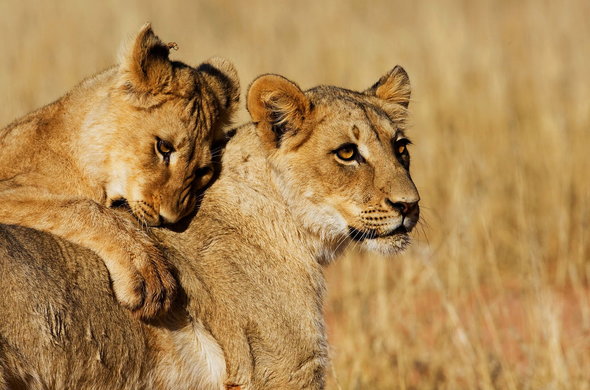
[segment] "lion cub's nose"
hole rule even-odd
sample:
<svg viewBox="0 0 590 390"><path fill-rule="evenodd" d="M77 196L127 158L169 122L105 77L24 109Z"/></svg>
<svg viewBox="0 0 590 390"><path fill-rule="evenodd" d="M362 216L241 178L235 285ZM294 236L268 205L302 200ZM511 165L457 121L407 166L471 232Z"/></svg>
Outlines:
<svg viewBox="0 0 590 390"><path fill-rule="evenodd" d="M395 209L403 216L410 214L415 211L418 206L418 201L410 202L406 202L402 201L394 202L389 199L386 199L387 204Z"/></svg>
<svg viewBox="0 0 590 390"><path fill-rule="evenodd" d="M170 214L166 213L166 214L161 213L159 216L160 224L162 225L166 225L173 224L177 222L181 219L181 215L179 214Z"/></svg>

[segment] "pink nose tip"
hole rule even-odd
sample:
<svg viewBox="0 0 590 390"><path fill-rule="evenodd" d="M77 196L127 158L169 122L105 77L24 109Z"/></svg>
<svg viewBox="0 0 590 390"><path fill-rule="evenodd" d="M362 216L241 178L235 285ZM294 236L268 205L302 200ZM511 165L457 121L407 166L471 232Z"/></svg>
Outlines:
<svg viewBox="0 0 590 390"><path fill-rule="evenodd" d="M415 211L415 210L418 206L418 202L394 202L388 199L387 198L387 203L392 207L398 211L402 216L405 216Z"/></svg>

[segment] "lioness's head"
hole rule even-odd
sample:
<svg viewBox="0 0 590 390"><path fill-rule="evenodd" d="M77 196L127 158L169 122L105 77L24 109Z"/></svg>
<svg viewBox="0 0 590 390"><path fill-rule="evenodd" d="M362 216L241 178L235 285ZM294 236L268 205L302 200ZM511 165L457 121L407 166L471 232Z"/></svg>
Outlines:
<svg viewBox="0 0 590 390"><path fill-rule="evenodd" d="M129 47L122 52L120 64L117 69L114 84L109 92L108 106L101 111L106 118L97 119L109 124L101 146L104 152L109 177L105 186L108 200L111 204L125 200L135 216L146 224L174 223L192 211L196 203L197 189L206 185L212 176L211 161L211 145L214 140L223 136L222 128L227 125L238 104L239 96L239 81L234 67L226 60L215 58L195 68L169 59L169 50L175 45L162 43L147 23L141 30Z"/></svg>
<svg viewBox="0 0 590 390"><path fill-rule="evenodd" d="M247 106L268 156L277 186L308 229L337 246L347 237L370 249L391 254L404 248L409 241L408 234L416 224L419 217L419 194L410 176L409 140L404 133L410 90L409 77L401 67L397 66L364 92L357 92L329 86L320 86L304 92L294 83L278 75L264 75L255 80L249 89Z"/></svg>

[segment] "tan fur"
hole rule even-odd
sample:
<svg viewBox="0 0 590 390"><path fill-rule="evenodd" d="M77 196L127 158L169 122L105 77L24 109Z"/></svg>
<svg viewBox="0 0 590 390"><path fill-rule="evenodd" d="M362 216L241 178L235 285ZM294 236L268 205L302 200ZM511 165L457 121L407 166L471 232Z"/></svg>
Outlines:
<svg viewBox="0 0 590 390"><path fill-rule="evenodd" d="M148 23L122 53L121 64L84 81L59 100L27 115L0 131L0 222L25 226L51 232L93 250L102 257L110 273L117 299L144 318L151 318L167 308L174 295L176 284L163 255L151 238L133 221L108 209L111 204L124 200L141 224L155 226L162 222L174 223L192 211L196 202L195 190L205 185L212 175L210 146L237 106L239 91L237 76L231 64L222 59L214 59L195 68L168 59L169 48L153 32ZM158 139L169 142L174 149L168 159L158 152Z"/></svg>
<svg viewBox="0 0 590 390"><path fill-rule="evenodd" d="M396 141L402 138L407 108L381 96L391 78L363 94L325 85L303 92L293 83L277 75L265 75L253 82L248 95L248 108L255 122L238 128L226 147L219 179L208 189L195 217L184 232L156 231L176 269L182 290L169 316L149 325L137 321L111 302L104 274L88 277L88 271L96 261L88 252L42 234L16 228L0 228L0 288L7 292L0 304L0 375L9 384L56 388L139 389L323 389L328 358L323 315L324 277L321 269L352 240L365 247L391 254L403 249L409 242L408 233L418 220L418 194L408 173L408 155L396 155ZM363 161L339 162L336 151L353 142L363 154ZM43 297L27 303L27 295ZM17 324L26 329L16 332Z"/></svg>

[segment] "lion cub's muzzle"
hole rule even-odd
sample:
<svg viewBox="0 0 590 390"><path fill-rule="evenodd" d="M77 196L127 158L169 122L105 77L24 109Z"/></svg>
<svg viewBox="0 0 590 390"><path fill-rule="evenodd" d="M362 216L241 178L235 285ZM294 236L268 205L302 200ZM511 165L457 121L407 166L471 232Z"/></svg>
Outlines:
<svg viewBox="0 0 590 390"><path fill-rule="evenodd" d="M141 224L149 226L157 226L161 225L163 221L162 218L153 206L149 203L142 200L129 202L126 198L118 198L110 201L108 207L115 208L125 209L131 212L131 213Z"/></svg>
<svg viewBox="0 0 590 390"><path fill-rule="evenodd" d="M153 205L145 201L140 200L130 202L130 208L135 217L141 222L146 225L151 226L158 226L162 223L162 219L159 213Z"/></svg>

